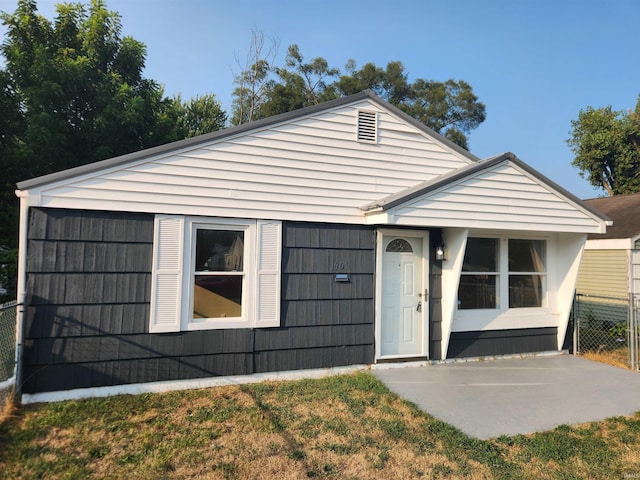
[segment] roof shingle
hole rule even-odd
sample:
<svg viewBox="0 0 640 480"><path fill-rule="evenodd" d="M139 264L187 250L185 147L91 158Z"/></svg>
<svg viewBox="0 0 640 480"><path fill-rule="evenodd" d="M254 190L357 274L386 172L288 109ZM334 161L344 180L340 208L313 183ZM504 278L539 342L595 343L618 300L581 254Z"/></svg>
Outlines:
<svg viewBox="0 0 640 480"><path fill-rule="evenodd" d="M625 195L618 195L611 197L606 197L583 200L588 206L601 212L613 220L613 225L607 228L607 234L590 234L587 238L591 240L602 239L611 239L632 238L640 235L640 193Z"/></svg>

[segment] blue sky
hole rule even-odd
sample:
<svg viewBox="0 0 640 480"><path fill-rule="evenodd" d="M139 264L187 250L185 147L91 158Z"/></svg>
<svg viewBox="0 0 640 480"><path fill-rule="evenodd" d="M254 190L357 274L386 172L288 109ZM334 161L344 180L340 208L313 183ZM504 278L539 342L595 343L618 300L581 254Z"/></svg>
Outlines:
<svg viewBox="0 0 640 480"><path fill-rule="evenodd" d="M181 93L184 99L203 93L215 93L225 109L230 109L234 73L239 71L235 56L246 56L253 26L280 40L278 63L283 64L287 46L296 43L306 59L323 55L331 66L342 68L351 57L360 65L371 61L380 66L397 59L404 64L411 80L421 78L436 80L461 79L469 82L487 109L487 120L470 134L470 150L482 159L508 150L578 197L589 198L605 194L591 187L571 164L573 155L566 143L571 127L581 108L611 106L618 111L634 108L640 91L640 27L640 0L480 0L434 1L327 0L309 3L296 0L251 1L233 0L107 0L107 7L122 14L123 33L147 44L146 76L164 84L167 96ZM53 18L56 1L38 0L38 8L45 17ZM17 0L0 0L0 10L14 12Z"/></svg>

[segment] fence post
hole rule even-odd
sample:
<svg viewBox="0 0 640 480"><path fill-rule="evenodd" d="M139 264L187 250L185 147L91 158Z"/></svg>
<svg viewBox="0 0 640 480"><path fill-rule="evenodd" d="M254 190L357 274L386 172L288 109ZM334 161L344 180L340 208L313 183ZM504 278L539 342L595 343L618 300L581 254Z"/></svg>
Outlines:
<svg viewBox="0 0 640 480"><path fill-rule="evenodd" d="M633 298L633 294L629 293L628 311L627 334L627 341L629 348L629 365L631 369L634 369L635 363L635 350L634 346L635 342L634 321L633 308L634 310Z"/></svg>
<svg viewBox="0 0 640 480"><path fill-rule="evenodd" d="M629 338L630 360L630 365L632 369L637 371L640 370L640 307L640 297L635 294L631 293L630 298L629 327Z"/></svg>
<svg viewBox="0 0 640 480"><path fill-rule="evenodd" d="M579 328L579 321L577 313L578 301L578 293L574 294L573 305L573 354L576 355L580 353L579 346L579 336L578 332Z"/></svg>

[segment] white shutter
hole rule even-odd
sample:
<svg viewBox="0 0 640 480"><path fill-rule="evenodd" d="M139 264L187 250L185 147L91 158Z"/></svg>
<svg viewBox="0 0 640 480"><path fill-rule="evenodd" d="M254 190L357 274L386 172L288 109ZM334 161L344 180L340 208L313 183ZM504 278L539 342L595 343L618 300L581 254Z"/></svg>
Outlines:
<svg viewBox="0 0 640 480"><path fill-rule="evenodd" d="M184 238L184 228L185 222L184 217L178 216L156 215L154 227L153 262L151 289L151 299L149 332L152 333L180 331L181 322L180 321L183 272Z"/></svg>
<svg viewBox="0 0 640 480"><path fill-rule="evenodd" d="M256 328L265 327L276 327L280 325L281 268L282 232L281 222L258 220L257 225L257 291L256 320L255 324Z"/></svg>

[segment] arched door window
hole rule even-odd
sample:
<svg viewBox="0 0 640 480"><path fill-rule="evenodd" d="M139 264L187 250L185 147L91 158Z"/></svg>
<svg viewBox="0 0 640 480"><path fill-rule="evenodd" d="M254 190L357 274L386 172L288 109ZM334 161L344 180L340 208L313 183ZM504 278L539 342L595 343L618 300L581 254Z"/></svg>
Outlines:
<svg viewBox="0 0 640 480"><path fill-rule="evenodd" d="M407 253L413 253L413 249L408 241L404 239L400 238L396 238L389 243L386 249L386 252Z"/></svg>

